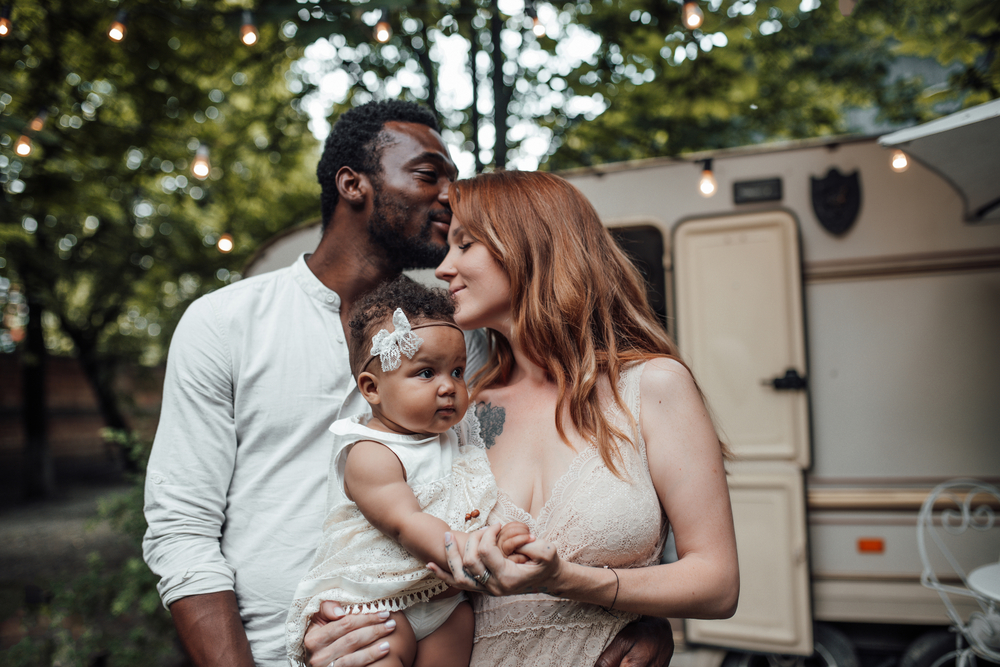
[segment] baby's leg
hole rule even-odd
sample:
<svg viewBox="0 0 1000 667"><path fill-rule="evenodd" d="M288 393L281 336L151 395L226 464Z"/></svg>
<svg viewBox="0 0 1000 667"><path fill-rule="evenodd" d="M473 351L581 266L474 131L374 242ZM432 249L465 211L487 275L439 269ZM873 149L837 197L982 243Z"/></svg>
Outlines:
<svg viewBox="0 0 1000 667"><path fill-rule="evenodd" d="M394 631L384 638L389 644L389 653L384 657L372 663L370 667L413 667L417 644L414 633L408 620L402 612L392 612L389 620L394 620L397 625Z"/></svg>
<svg viewBox="0 0 1000 667"><path fill-rule="evenodd" d="M464 601L456 607L445 623L432 633L417 643L417 657L413 667L469 667L473 645L474 623L473 612L469 601Z"/></svg>

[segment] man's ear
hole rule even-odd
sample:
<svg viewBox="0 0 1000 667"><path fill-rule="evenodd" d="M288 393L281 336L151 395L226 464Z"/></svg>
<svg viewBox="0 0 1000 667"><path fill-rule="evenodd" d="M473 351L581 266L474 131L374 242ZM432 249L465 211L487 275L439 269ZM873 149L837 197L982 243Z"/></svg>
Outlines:
<svg viewBox="0 0 1000 667"><path fill-rule="evenodd" d="M357 382L360 392L365 400L372 405L378 405L381 401L378 388L378 378L369 372L363 372L358 377Z"/></svg>
<svg viewBox="0 0 1000 667"><path fill-rule="evenodd" d="M339 197L354 206L364 206L366 197L370 195L372 191L370 180L365 174L358 172L347 166L342 166L337 173L335 179Z"/></svg>

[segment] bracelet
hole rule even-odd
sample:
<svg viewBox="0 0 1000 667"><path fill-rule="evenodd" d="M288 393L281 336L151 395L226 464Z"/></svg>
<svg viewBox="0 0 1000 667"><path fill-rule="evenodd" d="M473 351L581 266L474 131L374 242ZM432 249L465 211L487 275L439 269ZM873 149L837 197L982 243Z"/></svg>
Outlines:
<svg viewBox="0 0 1000 667"><path fill-rule="evenodd" d="M615 575L616 581L616 588L614 598L610 606L604 608L606 612L610 612L611 609L613 609L616 602L620 586L620 580L615 570L604 565L604 569L609 569Z"/></svg>

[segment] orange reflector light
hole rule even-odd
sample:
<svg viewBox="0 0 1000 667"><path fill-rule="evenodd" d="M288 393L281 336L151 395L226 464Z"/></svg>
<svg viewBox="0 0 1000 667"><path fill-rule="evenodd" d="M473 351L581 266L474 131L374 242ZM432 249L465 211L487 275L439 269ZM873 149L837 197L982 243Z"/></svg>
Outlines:
<svg viewBox="0 0 1000 667"><path fill-rule="evenodd" d="M878 554L884 553L885 549L884 539L880 538L859 538L857 541L857 548L859 553Z"/></svg>

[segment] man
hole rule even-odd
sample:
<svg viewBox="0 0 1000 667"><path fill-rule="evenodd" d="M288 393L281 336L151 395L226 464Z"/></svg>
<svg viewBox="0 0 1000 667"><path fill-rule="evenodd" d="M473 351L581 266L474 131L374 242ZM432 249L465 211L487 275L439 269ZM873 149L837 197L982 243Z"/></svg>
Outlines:
<svg viewBox="0 0 1000 667"><path fill-rule="evenodd" d="M323 236L315 252L285 269L242 281L194 301L180 322L170 345L162 411L147 474L145 559L161 579L158 591L171 612L186 650L197 665L285 665L284 621L296 584L309 565L325 517L329 423L367 408L350 375L345 334L350 307L360 295L406 268L435 266L444 257L449 224L448 187L457 175L432 114L416 104L384 100L345 112L333 128L317 171L322 189ZM344 617L327 604L307 643L325 663L365 665L380 657L379 640L393 630L376 615ZM470 338L469 365L482 363L484 351L479 337ZM636 643L619 642L621 652ZM648 651L658 647L640 642Z"/></svg>

